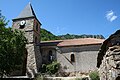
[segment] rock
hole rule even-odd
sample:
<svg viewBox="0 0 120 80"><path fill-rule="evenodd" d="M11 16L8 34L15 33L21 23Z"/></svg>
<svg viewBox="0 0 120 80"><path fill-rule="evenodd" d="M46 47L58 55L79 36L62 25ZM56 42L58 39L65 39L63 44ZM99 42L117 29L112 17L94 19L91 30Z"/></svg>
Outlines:
<svg viewBox="0 0 120 80"><path fill-rule="evenodd" d="M113 34L107 39L103 42L103 45L102 45L98 55L97 62L97 67L99 68L100 80L120 80L120 30L117 31Z"/></svg>

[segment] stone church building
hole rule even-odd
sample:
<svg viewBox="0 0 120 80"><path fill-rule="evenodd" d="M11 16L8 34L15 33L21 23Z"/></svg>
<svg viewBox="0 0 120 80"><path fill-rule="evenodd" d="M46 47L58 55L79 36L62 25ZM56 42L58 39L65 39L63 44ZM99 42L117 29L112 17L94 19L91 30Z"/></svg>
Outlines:
<svg viewBox="0 0 120 80"><path fill-rule="evenodd" d="M102 39L87 38L77 39L63 40L45 41L40 41L40 31L41 23L37 18L33 9L30 3L23 9L23 10L19 15L19 16L13 19L13 23L12 27L13 29L17 29L23 31L25 34L25 36L28 40L28 44L26 44L26 76L30 77L34 77L34 73L35 74L41 71L40 70L42 65L42 64L46 64L50 62L50 61L57 60L61 65L62 70L66 72L77 72L86 73L90 71L96 70L97 69L96 64L97 66L97 57L99 49L104 40Z"/></svg>

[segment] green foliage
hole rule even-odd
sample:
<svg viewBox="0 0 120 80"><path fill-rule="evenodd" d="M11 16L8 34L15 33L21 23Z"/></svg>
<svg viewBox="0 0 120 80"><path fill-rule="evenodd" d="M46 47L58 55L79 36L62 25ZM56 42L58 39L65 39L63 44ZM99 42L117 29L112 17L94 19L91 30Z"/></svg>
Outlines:
<svg viewBox="0 0 120 80"><path fill-rule="evenodd" d="M41 34L40 37L42 41L57 40L61 39L60 38L54 35L50 32L46 30L41 28L40 33Z"/></svg>
<svg viewBox="0 0 120 80"><path fill-rule="evenodd" d="M96 71L94 71L89 74L89 75L91 79L92 80L100 80L99 75L100 74Z"/></svg>
<svg viewBox="0 0 120 80"><path fill-rule="evenodd" d="M60 64L56 61L53 61L53 62L47 65L43 64L42 67L42 72L44 73L55 74L59 69Z"/></svg>
<svg viewBox="0 0 120 80"><path fill-rule="evenodd" d="M101 35L85 35L87 34L79 35L69 34L56 36L50 32L44 29L41 29L40 34L41 32L41 36L39 37L41 37L41 41L45 41L54 40L60 40L71 39L84 38L92 38L103 39L105 38Z"/></svg>
<svg viewBox="0 0 120 80"><path fill-rule="evenodd" d="M20 31L14 30L14 31L10 28L6 28L5 25L6 27L6 23L3 19L2 21L3 18L0 18L1 19L0 22L0 74L1 78L4 74L10 74L10 72L16 70L16 69L20 69L22 67L24 58L23 57L23 56L25 52L25 46L27 42L26 38L25 38L23 33Z"/></svg>
<svg viewBox="0 0 120 80"><path fill-rule="evenodd" d="M0 9L0 27L5 27L7 25L9 21L6 21L5 15L4 17L2 14Z"/></svg>
<svg viewBox="0 0 120 80"><path fill-rule="evenodd" d="M69 34L65 34L67 35L61 35L57 36L59 37L63 40L67 39L71 39L84 38L92 38L103 39L105 38L101 35L87 35L85 34L81 35L77 35L71 34L73 35Z"/></svg>

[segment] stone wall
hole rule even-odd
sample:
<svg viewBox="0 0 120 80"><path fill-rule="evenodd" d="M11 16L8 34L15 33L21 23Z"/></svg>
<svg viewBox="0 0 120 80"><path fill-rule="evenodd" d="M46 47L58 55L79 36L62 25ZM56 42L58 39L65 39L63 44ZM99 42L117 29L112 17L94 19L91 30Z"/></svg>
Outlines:
<svg viewBox="0 0 120 80"><path fill-rule="evenodd" d="M99 68L100 78L102 80L120 80L120 30L117 31L113 34L107 39L103 42L103 45L102 45L100 50L98 54L97 61L97 67Z"/></svg>
<svg viewBox="0 0 120 80"><path fill-rule="evenodd" d="M34 22L34 18L28 18L23 20L27 21L26 22L25 27L22 29L20 29L20 22L24 19L21 19L13 21L12 29L17 29L23 31L25 34L25 36L28 40L28 42L33 42L34 41L33 37L34 33L33 30Z"/></svg>
<svg viewBox="0 0 120 80"><path fill-rule="evenodd" d="M74 71L78 72L76 71L83 73L89 73L87 72L95 70L97 69L96 64L97 66L97 57L100 46L101 45L91 45L87 46L83 46L69 47L60 47L58 51L57 49L57 61L60 62L61 65L63 69L63 71L68 72L76 72ZM71 54L74 54L75 60L75 62L72 62L71 59Z"/></svg>
<svg viewBox="0 0 120 80"><path fill-rule="evenodd" d="M101 80L116 80L117 77L120 76L120 46L111 46L113 47L109 47L109 48L104 56L103 61L102 59L102 63L99 69L99 73L100 73Z"/></svg>
<svg viewBox="0 0 120 80"><path fill-rule="evenodd" d="M27 70L27 73L25 74L29 77L33 78L35 74L39 71L42 61L41 58L42 58L40 52L39 46L35 46L35 44L27 44L26 47L28 53L27 56L27 68L26 66Z"/></svg>

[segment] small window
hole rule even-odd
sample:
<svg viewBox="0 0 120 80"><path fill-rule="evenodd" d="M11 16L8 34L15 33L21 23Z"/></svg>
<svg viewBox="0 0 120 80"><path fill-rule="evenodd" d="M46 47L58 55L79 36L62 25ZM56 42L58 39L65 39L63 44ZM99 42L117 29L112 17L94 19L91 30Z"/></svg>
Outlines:
<svg viewBox="0 0 120 80"><path fill-rule="evenodd" d="M38 31L38 23L36 23L36 31Z"/></svg>
<svg viewBox="0 0 120 80"><path fill-rule="evenodd" d="M75 58L74 54L71 54L71 62L75 62Z"/></svg>
<svg viewBox="0 0 120 80"><path fill-rule="evenodd" d="M35 43L37 43L37 37L35 37Z"/></svg>

